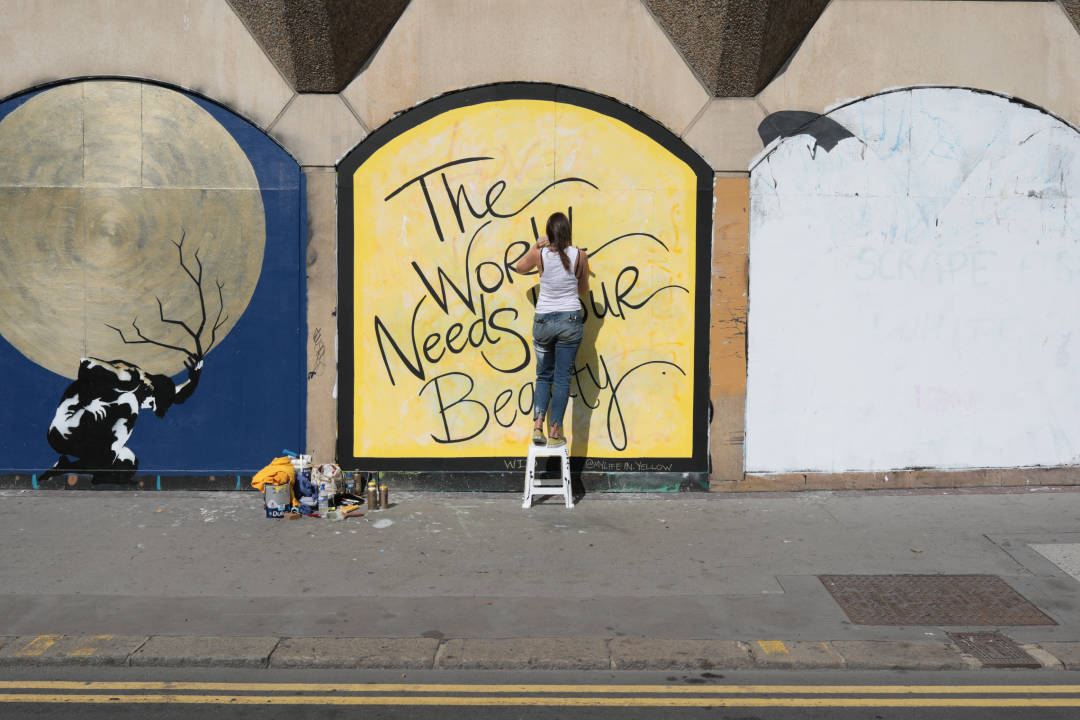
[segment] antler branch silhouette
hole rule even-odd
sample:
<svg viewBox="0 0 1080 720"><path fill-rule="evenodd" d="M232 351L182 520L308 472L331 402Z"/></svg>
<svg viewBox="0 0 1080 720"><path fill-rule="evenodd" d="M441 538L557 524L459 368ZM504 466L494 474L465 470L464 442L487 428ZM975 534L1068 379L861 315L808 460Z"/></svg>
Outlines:
<svg viewBox="0 0 1080 720"><path fill-rule="evenodd" d="M186 321L165 317L161 297L155 296L159 310L159 318L162 323L179 326L192 338L195 347L194 352L186 348L156 340L145 335L137 325L137 316L131 323L138 339L129 339L121 329L106 323L107 326L117 332L124 344L148 344L185 353L192 364L200 362L216 343L216 332L227 322L229 315L224 313L223 281L215 280L219 302L219 309L210 329L211 335L209 344L204 348L202 344L202 337L207 324L207 311L203 283L203 265L199 255L199 248L194 251L195 270L189 267L184 256L184 244L186 237L186 230L182 230L178 241L171 241L177 247L180 267L191 280L197 289L200 309L200 319L198 327L194 330Z"/></svg>

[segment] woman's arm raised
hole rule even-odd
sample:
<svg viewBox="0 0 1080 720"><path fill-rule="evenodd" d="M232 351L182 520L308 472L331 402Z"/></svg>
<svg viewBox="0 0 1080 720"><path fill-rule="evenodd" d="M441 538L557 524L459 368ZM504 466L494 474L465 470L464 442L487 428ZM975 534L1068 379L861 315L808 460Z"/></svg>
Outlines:
<svg viewBox="0 0 1080 720"><path fill-rule="evenodd" d="M578 295L583 295L588 292L589 286L589 267L588 258L585 250L580 248L579 253L577 272L578 279L577 284Z"/></svg>
<svg viewBox="0 0 1080 720"><path fill-rule="evenodd" d="M519 273L526 273L535 268L541 267L541 248L545 247L549 244L546 236L541 236L536 243L518 262L515 266L515 270Z"/></svg>

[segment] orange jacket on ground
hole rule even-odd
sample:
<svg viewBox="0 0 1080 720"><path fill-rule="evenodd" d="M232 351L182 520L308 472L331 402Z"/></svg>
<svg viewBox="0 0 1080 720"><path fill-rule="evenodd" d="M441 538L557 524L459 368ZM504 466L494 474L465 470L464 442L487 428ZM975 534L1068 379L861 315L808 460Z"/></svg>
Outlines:
<svg viewBox="0 0 1080 720"><path fill-rule="evenodd" d="M294 491L295 475L295 470L289 457L274 458L271 463L256 473L251 482L252 487L262 492L265 485L279 485L288 484L290 488L290 499L293 506L297 504Z"/></svg>

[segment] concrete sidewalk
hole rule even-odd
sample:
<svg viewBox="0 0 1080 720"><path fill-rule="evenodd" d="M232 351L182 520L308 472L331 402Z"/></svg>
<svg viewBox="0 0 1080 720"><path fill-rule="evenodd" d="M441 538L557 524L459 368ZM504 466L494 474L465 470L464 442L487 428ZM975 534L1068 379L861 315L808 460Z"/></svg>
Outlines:
<svg viewBox="0 0 1080 720"><path fill-rule="evenodd" d="M8 514L0 529L0 664L224 665L286 667L710 669L749 667L978 668L981 661L961 651L946 631L1000 631L1026 649L1043 668L1080 668L1080 585L1072 573L1080 573L1080 495L1075 488L1032 488L1006 492L807 493L784 495L632 494L588 495L571 511L552 501L523 511L517 494L391 493L391 508L344 521L265 519L258 493L0 491ZM990 575L1003 580L1057 625L998 627L858 626L847 616L818 575Z"/></svg>

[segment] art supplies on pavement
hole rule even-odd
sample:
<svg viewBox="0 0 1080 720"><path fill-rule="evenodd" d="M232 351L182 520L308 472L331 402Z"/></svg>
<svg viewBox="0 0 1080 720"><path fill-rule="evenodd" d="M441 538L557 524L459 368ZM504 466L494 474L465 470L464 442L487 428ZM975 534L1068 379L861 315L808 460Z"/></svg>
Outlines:
<svg viewBox="0 0 1080 720"><path fill-rule="evenodd" d="M359 512L361 505L366 504L373 510L388 506L388 487L384 484L378 487L372 479L364 493L363 478L370 473L345 473L335 463L312 464L312 456L285 450L283 457L275 458L252 479L252 486L264 492L264 504L267 517L273 518L306 516L315 518L337 520L353 517L363 517L365 513Z"/></svg>

